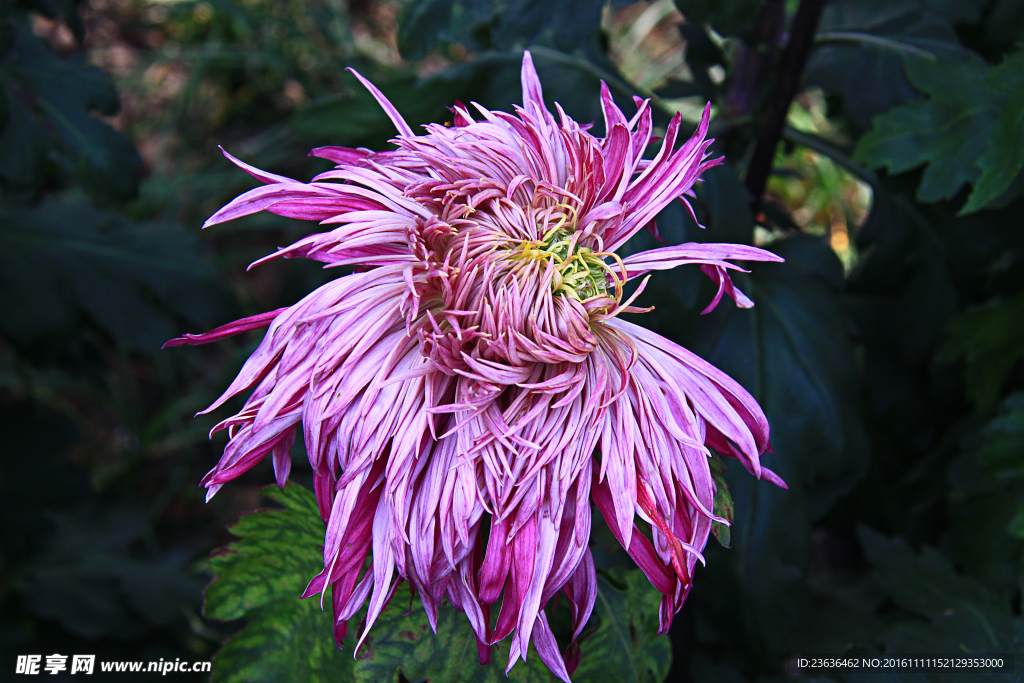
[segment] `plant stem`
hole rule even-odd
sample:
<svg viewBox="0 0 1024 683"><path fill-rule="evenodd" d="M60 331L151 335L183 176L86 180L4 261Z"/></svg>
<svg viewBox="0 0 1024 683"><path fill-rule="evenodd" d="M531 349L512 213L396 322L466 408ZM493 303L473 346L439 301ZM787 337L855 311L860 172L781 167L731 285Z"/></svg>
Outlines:
<svg viewBox="0 0 1024 683"><path fill-rule="evenodd" d="M875 189L879 186L879 179L875 172L854 161L848 153L832 143L818 136L798 130L790 126L786 126L783 131L782 138L791 143L805 147L821 154L832 160L836 165L846 170Z"/></svg>
<svg viewBox="0 0 1024 683"><path fill-rule="evenodd" d="M747 170L746 182L755 215L758 213L771 168L776 148L781 138L790 105L797 92L801 76L814 41L815 32L825 4L825 0L801 0L792 24L790 36L783 54L781 64L758 127L757 142Z"/></svg>
<svg viewBox="0 0 1024 683"><path fill-rule="evenodd" d="M750 116L755 110L763 90L762 86L783 40L785 24L785 2L781 0L764 0L754 20L749 46L741 41L732 72L731 83L724 97L724 113L730 120Z"/></svg>

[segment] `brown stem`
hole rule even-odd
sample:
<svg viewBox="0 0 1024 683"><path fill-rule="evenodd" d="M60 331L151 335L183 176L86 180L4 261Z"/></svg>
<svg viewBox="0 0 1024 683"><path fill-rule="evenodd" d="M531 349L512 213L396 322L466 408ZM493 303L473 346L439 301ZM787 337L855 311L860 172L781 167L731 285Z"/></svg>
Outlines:
<svg viewBox="0 0 1024 683"><path fill-rule="evenodd" d="M792 24L790 36L783 54L780 66L763 114L759 119L757 142L747 170L746 185L751 197L753 212L758 213L771 168L776 148L781 138L790 105L797 92L801 76L814 41L814 37L826 0L801 0Z"/></svg>
<svg viewBox="0 0 1024 683"><path fill-rule="evenodd" d="M764 0L754 21L750 36L750 44L740 43L738 53L732 71L731 83L725 95L724 102L725 115L731 119L742 118L752 113L761 94L764 81L770 67L776 56L776 51L781 44L785 20L785 0Z"/></svg>

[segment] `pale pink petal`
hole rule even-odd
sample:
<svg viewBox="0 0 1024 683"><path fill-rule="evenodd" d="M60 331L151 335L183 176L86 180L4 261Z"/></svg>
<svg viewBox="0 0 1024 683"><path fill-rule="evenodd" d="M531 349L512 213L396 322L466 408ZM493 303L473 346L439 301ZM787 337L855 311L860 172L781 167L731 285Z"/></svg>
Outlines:
<svg viewBox="0 0 1024 683"><path fill-rule="evenodd" d="M394 106L383 94L380 90L352 68L349 67L345 69L352 73L372 95L384 111L395 126L400 135L412 137L414 134L411 128Z"/></svg>

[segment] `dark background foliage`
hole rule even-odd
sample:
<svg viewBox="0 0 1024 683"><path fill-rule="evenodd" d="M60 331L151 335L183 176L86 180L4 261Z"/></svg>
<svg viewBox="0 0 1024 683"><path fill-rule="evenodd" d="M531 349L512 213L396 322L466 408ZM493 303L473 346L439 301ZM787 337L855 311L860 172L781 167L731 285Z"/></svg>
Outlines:
<svg viewBox="0 0 1024 683"><path fill-rule="evenodd" d="M354 65L376 82L411 122L444 121L455 98L504 109L517 101L521 49L531 48L548 98L581 121L602 121L596 93L603 78L624 107L634 93L653 98L659 127L678 109L690 123L708 99L716 109L711 131L727 163L707 174L695 206L704 231L676 204L657 218L664 240L757 243L786 257L786 264L759 264L739 282L758 306L698 315L712 294L699 273L680 271L655 276L644 300L657 308L640 322L688 346L735 377L757 397L771 421L774 453L766 460L791 486L785 492L730 468L724 475L734 499L734 527L709 547L693 591L672 629L669 680L739 682L795 677L794 657L809 653L1024 652L1024 365L1024 52L1024 2L1016 0L686 0L604 4L591 0L7 0L0 7L0 679L12 676L16 654L93 653L106 660L208 659L239 629L214 668L215 680L375 680L395 669L304 646L304 612L281 612L283 578L244 605L224 601L225 587L275 575L246 544L314 534L294 512L306 504L294 489L276 498L285 511L239 524L239 553L208 560L211 550L232 540L225 526L256 506L270 470L261 465L206 504L196 485L224 443L205 438L216 417L191 417L214 399L258 341L250 336L196 349L158 349L171 336L292 303L329 277L308 262L277 262L246 274L245 265L311 229L296 221L260 215L200 233L201 221L252 181L225 163L215 145L271 171L305 179L325 166L304 151L325 144L384 146L393 129L343 66ZM668 655L648 639L623 555L595 531L605 602L578 681L607 680L599 663L623 653L607 633L609 619L630 624L635 681L664 678ZM431 646L411 641L382 648L413 682L454 675L430 659ZM321 668L304 679L282 662L251 665L265 648L261 628ZM981 680L984 675L891 672L885 680ZM201 592L216 570L220 583L204 616ZM309 482L300 442L292 479ZM546 680L546 673L521 665L522 680ZM837 683L882 678L829 672ZM989 680L1019 680L1019 674L988 674ZM645 234L630 249L656 246Z"/></svg>

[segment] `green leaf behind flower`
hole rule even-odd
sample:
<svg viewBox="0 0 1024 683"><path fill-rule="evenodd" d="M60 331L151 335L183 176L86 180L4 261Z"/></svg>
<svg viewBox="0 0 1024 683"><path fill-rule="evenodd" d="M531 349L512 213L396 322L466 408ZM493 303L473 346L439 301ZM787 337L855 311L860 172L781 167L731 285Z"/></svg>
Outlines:
<svg viewBox="0 0 1024 683"><path fill-rule="evenodd" d="M733 277L738 287L756 303L752 309L740 309L729 299L707 316L698 315L714 292L697 268L654 274L642 298L661 304L651 313L636 317L637 322L676 340L727 373L752 393L768 416L774 453L766 453L761 462L779 474L790 486L789 492L753 478L741 467L731 463L724 477L735 504L735 523L729 531L729 552L711 545L706 549L709 571L698 571L697 586L688 604L726 633L732 658L765 655L747 644L758 640L765 647L783 648L782 642L800 625L800 612L807 593L802 583L809 562L811 526L863 477L867 448L856 405L854 352L849 339L849 322L839 302L843 281L842 265L823 239L800 235L769 245L788 262L747 264L752 273ZM658 218L659 229L669 244L698 240L743 241L740 230L747 231L752 223L742 186L719 179L700 188L698 217L710 226L704 233L670 206ZM641 247L653 240L638 235ZM735 214L728 224L719 219Z"/></svg>
<svg viewBox="0 0 1024 683"><path fill-rule="evenodd" d="M640 570L614 569L598 576L598 597L594 612L597 619L597 627L588 637L587 632L592 626L594 617L583 634L581 663L573 677L573 681L601 683L665 681L671 665L672 652L668 636L657 636L660 595L648 582Z"/></svg>
<svg viewBox="0 0 1024 683"><path fill-rule="evenodd" d="M425 612L403 582L367 636L355 662L347 643L356 644L358 627L351 629L344 653L334 645L329 597L322 612L317 598L298 599L310 578L322 568L321 548L325 529L311 492L291 483L283 490L267 488L264 495L283 506L280 510L263 510L244 516L231 530L240 540L216 554L209 563L218 576L205 591L205 616L221 620L248 619L248 625L226 643L214 660L213 683L292 681L299 683L350 681L373 683L392 681L463 683L547 683L554 679L532 647L526 662L519 662L505 679L510 644L507 639L495 646L489 666L479 666L476 641L465 616L447 604L438 610L437 634L432 633ZM572 679L577 683L660 683L667 675L672 660L669 638L657 635L660 596L639 570L619 570L599 576L597 606L581 638L582 662ZM550 615L556 635L567 645L569 633L564 606ZM359 623L358 614L350 623L350 629Z"/></svg>
<svg viewBox="0 0 1024 683"><path fill-rule="evenodd" d="M224 302L211 265L202 258L199 240L174 223L135 223L119 215L99 211L85 203L70 201L49 201L32 210L0 210L0 329L24 345L69 327L82 314L110 334L119 346L142 351L157 351L162 343L178 332L172 312L196 323L206 323Z"/></svg>
<svg viewBox="0 0 1024 683"><path fill-rule="evenodd" d="M753 263L750 276L736 279L738 286L757 304L750 310L739 309L729 300L703 319L705 327L689 347L742 383L758 401L770 422L773 453L765 453L762 463L779 474L791 487L787 491L753 478L741 467L731 466L726 478L736 503L730 553L708 554L709 565L717 568L699 575L703 589L693 598L737 631L748 629L777 648L799 624L801 607L808 594L800 581L807 571L810 549L808 541L812 524L853 488L865 472L867 447L856 409L854 354L848 336L848 323L837 301L843 272L834 254L823 241L805 234L771 244L771 249L788 260L785 264Z"/></svg>
<svg viewBox="0 0 1024 683"><path fill-rule="evenodd" d="M493 49L504 50L524 47L532 43L542 43L568 52L594 43L601 24L602 3L589 0L565 0L555 3L536 2L532 0L417 0L406 5L404 16L399 24L399 48L406 58L420 58L443 45L460 44L473 51Z"/></svg>
<svg viewBox="0 0 1024 683"><path fill-rule="evenodd" d="M453 683L536 683L555 680L532 647L525 663L520 660L506 677L504 670L509 654L508 639L493 648L491 664L479 667L476 641L465 616L449 606L439 608L436 636L432 634L425 614L404 584L374 625L355 664L355 682L364 683L398 680L398 673L411 683L442 681ZM660 596L640 571L617 569L599 576L597 600L591 620L581 636L582 661L572 678L575 683L654 683L665 680L671 661L671 648L668 638L657 635ZM556 636L568 636L557 617L551 614Z"/></svg>
<svg viewBox="0 0 1024 683"><path fill-rule="evenodd" d="M210 559L210 566L218 575L206 590L204 612L207 617L222 620L248 619L246 627L226 642L214 660L212 679L214 683L270 682L321 683L352 680L352 656L336 648L332 633L332 620L329 594L323 611L317 598L298 599L310 579L323 568L321 548L325 528L317 509L312 493L295 484L289 484L284 490L266 489L264 495L282 505L284 509L258 511L241 518L231 531L241 539Z"/></svg>
<svg viewBox="0 0 1024 683"><path fill-rule="evenodd" d="M1019 294L1003 302L992 304L962 313L951 321L949 338L941 350L940 357L946 360L963 358L965 363L964 379L969 397L984 414L990 412L995 405L1002 388L1009 377L1015 365L1024 359L1024 294Z"/></svg>
<svg viewBox="0 0 1024 683"><path fill-rule="evenodd" d="M443 681L454 683L500 683L507 680L517 683L548 683L552 676L532 647L526 663L519 661L506 678L504 669L508 659L509 647L506 640L493 649L491 664L479 666L476 639L464 615L448 605L439 608L436 635L432 633L427 618L418 601L412 597L408 584L403 583L396 591L391 601L373 626L359 653L354 669L354 681L365 683L406 680L412 683Z"/></svg>
<svg viewBox="0 0 1024 683"><path fill-rule="evenodd" d="M40 184L47 161L52 160L69 175L76 177L100 201L118 201L131 198L137 190L141 160L130 139L94 115L114 115L119 109L119 97L105 73L76 56L61 60L10 8L0 9L0 25L5 25L12 35L12 44L6 55L0 54L0 107L6 110L0 117L0 180L16 189L33 188Z"/></svg>
<svg viewBox="0 0 1024 683"><path fill-rule="evenodd" d="M1024 81L1024 53L1018 52L994 67L987 67L980 58L963 59L907 60L906 71L913 85L928 96L927 100L917 101L891 110L875 118L872 129L859 141L855 154L857 160L875 167L886 167L894 174L927 164L916 196L922 203L954 198L966 183L975 187L960 213L970 213L991 205L1009 190L1018 195L1011 187L1024 165L1024 116L1020 91Z"/></svg>
<svg viewBox="0 0 1024 683"><path fill-rule="evenodd" d="M721 458L713 458L709 462L713 479L716 487L713 512L718 516L732 522L734 517L734 503L726 481L724 475L727 469ZM718 522L713 522L712 533L721 545L726 548L731 547L731 526Z"/></svg>

